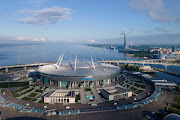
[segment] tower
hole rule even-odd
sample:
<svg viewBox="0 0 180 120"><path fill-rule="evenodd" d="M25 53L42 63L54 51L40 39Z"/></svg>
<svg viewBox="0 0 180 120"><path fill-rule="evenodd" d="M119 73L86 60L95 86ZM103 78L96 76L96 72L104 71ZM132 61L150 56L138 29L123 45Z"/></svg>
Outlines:
<svg viewBox="0 0 180 120"><path fill-rule="evenodd" d="M127 42L127 35L126 30L125 28L124 37L124 49L128 49Z"/></svg>

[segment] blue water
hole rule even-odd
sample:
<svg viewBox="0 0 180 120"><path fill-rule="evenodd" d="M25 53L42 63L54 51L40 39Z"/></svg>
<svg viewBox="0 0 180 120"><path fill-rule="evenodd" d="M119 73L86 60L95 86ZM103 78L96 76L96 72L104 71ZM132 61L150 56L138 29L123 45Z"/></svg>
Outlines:
<svg viewBox="0 0 180 120"><path fill-rule="evenodd" d="M2 66L16 64L34 63L41 62L52 62L57 61L58 58L62 51L63 52L65 53L64 58L63 60L72 59L74 59L76 54L78 58L90 59L90 55L92 55L95 60L94 56L95 56L97 60L101 60L101 56L106 60L138 60L138 59L126 57L124 54L125 53L120 53L116 50L112 50L101 48L103 49L99 49L84 45L76 44L66 44L56 43L52 43L50 44L39 44L35 45L21 44L0 44L0 66ZM167 70L172 71L176 73L180 73L180 67L174 66L168 66ZM162 69L166 68L165 67L161 65L151 65L154 67L158 67Z"/></svg>
<svg viewBox="0 0 180 120"><path fill-rule="evenodd" d="M176 83L180 83L180 78L178 77L174 77L176 76L169 75L165 73L159 72L157 72L157 75L162 78L172 81Z"/></svg>
<svg viewBox="0 0 180 120"><path fill-rule="evenodd" d="M50 43L52 44L33 45L0 45L0 66L16 64L34 63L41 62L51 62L56 61L61 53L62 52L66 53L65 54L64 57L64 60L70 59L74 59L76 54L78 58L90 59L90 55L92 55L95 60L94 56L95 56L97 60L101 60L101 56L104 58L102 59L113 60L135 60L137 59L127 57L122 53L118 53L118 51L117 50L101 49L93 48L85 45L73 44L66 44L54 43Z"/></svg>

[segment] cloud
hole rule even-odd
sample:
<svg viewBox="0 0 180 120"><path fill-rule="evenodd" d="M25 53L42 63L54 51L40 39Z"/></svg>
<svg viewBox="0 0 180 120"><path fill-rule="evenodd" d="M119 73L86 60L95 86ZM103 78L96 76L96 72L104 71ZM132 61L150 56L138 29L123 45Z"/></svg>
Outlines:
<svg viewBox="0 0 180 120"><path fill-rule="evenodd" d="M154 29L158 32L165 32L163 33L169 32L163 27L157 27Z"/></svg>
<svg viewBox="0 0 180 120"><path fill-rule="evenodd" d="M47 40L43 38L27 37L19 37L5 36L0 36L0 41L28 41L41 42L46 42Z"/></svg>
<svg viewBox="0 0 180 120"><path fill-rule="evenodd" d="M163 0L129 0L128 4L129 6L130 7L136 10L141 11L145 11L149 17L156 21L163 22L168 22L172 21L176 22L180 22L180 18L176 17L178 16L174 14L180 9L179 7L173 7L176 5L176 1L171 1L170 0L171 4L168 4L168 8L165 4ZM175 9L170 9L170 8L174 8Z"/></svg>
<svg viewBox="0 0 180 120"><path fill-rule="evenodd" d="M90 40L89 43L95 43L95 40Z"/></svg>
<svg viewBox="0 0 180 120"><path fill-rule="evenodd" d="M26 2L30 3L34 3L39 4L46 2L48 0L30 0Z"/></svg>
<svg viewBox="0 0 180 120"><path fill-rule="evenodd" d="M71 19L70 15L70 13L71 15L73 10L69 8L62 8L56 7L52 7L50 8L46 8L39 10L32 10L28 9L20 10L19 13L25 15L26 15L26 17L18 20L20 23L27 24L53 24L58 22L59 21L63 20L67 20Z"/></svg>

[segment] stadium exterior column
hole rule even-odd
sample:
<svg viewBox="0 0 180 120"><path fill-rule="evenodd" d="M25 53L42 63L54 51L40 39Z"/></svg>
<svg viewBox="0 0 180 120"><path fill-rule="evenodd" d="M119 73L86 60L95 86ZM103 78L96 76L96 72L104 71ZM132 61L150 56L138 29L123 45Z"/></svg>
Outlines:
<svg viewBox="0 0 180 120"><path fill-rule="evenodd" d="M117 62L117 66L119 67L119 62Z"/></svg>
<svg viewBox="0 0 180 120"><path fill-rule="evenodd" d="M75 83L74 81L75 85L74 85L76 88L76 81Z"/></svg>
<svg viewBox="0 0 180 120"><path fill-rule="evenodd" d="M72 86L71 85L71 81L69 84L70 89Z"/></svg>
<svg viewBox="0 0 180 120"><path fill-rule="evenodd" d="M85 80L84 82L84 88L85 86Z"/></svg>
<svg viewBox="0 0 180 120"><path fill-rule="evenodd" d="M88 87L90 87L89 82L88 80Z"/></svg>
<svg viewBox="0 0 180 120"><path fill-rule="evenodd" d="M51 84L51 79L49 82L50 86Z"/></svg>
<svg viewBox="0 0 180 120"><path fill-rule="evenodd" d="M74 89L74 83L73 81L72 86Z"/></svg>

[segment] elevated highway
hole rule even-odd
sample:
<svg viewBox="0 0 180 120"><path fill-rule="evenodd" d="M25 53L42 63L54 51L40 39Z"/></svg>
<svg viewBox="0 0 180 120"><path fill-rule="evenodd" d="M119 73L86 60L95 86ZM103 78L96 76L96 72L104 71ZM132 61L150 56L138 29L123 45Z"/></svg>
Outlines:
<svg viewBox="0 0 180 120"><path fill-rule="evenodd" d="M125 64L143 64L141 65L150 64L154 64L158 65L171 66L169 65L174 66L180 66L180 64L167 62L162 62L162 60L156 59L152 60L143 60L139 61L129 60L109 60L99 61L97 62L104 63L110 63Z"/></svg>
<svg viewBox="0 0 180 120"><path fill-rule="evenodd" d="M105 61L101 60L97 62L104 63L110 63L125 64L143 64L141 65L149 64L164 65L165 67L170 66L180 66L180 64L167 62L163 62L163 60L158 59L155 59L151 60L142 60L138 61L132 60L103 60ZM13 68L24 68L25 71L27 67L34 67L44 65L52 64L52 62L47 62L45 63L32 63L26 64L12 65L4 66L0 66L0 69L5 69L5 72L8 72L8 69Z"/></svg>
<svg viewBox="0 0 180 120"><path fill-rule="evenodd" d="M50 63L29 63L31 64L26 64L12 65L4 66L0 66L0 69L5 69L5 72L8 72L8 69L13 68L24 68L25 71L27 67L34 67L38 66L52 64Z"/></svg>

